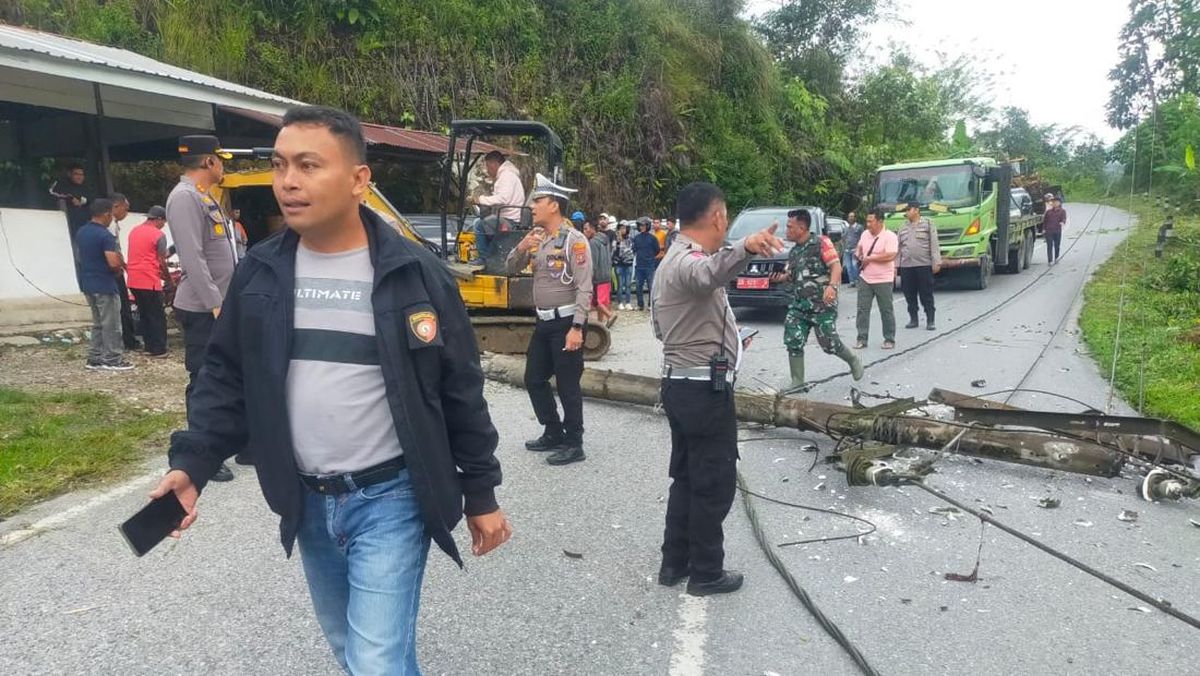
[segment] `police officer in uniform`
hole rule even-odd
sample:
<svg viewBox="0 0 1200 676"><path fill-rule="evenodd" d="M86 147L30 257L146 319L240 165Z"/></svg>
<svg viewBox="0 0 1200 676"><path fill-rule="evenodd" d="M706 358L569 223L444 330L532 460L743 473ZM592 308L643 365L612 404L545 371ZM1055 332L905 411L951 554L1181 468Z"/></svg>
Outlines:
<svg viewBox="0 0 1200 676"><path fill-rule="evenodd" d="M593 291L590 247L585 236L571 227L567 219L570 195L577 190L561 187L539 173L531 199L533 229L510 253L506 260L507 274L515 274L533 262L533 298L538 318L528 347L524 380L538 421L544 426L544 433L538 438L525 443L530 451L555 451L546 459L550 465L562 465L585 460L582 446L583 420L580 380L582 375L584 334ZM549 381L551 376L555 377L564 415L560 418Z"/></svg>
<svg viewBox="0 0 1200 676"><path fill-rule="evenodd" d="M217 200L208 194L209 188L220 181L224 172L223 160L233 156L221 148L217 137L209 135L192 135L178 138L183 175L166 200L167 221L180 260L182 275L173 303L174 314L182 330L185 346L185 366L189 374L186 396L189 410L195 381L203 362L206 348L238 260L233 224L224 212ZM226 465L222 465L214 480L227 481L234 477Z"/></svg>
<svg viewBox="0 0 1200 676"><path fill-rule="evenodd" d="M683 188L677 200L677 213L682 222L680 232L658 268L652 293L652 321L656 336L663 342L662 403L670 425L672 442L669 476L673 479L668 500L659 583L671 587L688 577L687 593L697 596L732 592L742 587L743 574L725 569L722 523L731 506L736 488L737 426L732 384L744 347L724 288L746 269L753 255L774 256L784 245L774 234L775 225L729 245L724 244L729 225L724 195L714 184L696 182Z"/></svg>
<svg viewBox="0 0 1200 676"><path fill-rule="evenodd" d="M803 392L806 388L805 379L804 349L810 332L814 330L819 344L827 354L834 354L849 364L854 380L860 380L865 372L861 361L841 340L836 330L838 287L843 273L839 255L831 240L825 236L814 236L811 231L812 213L803 209L788 211L786 237L795 244L789 253L787 269L772 276L772 281L790 285L792 294L784 324L784 343L788 352L791 382L785 393Z"/></svg>

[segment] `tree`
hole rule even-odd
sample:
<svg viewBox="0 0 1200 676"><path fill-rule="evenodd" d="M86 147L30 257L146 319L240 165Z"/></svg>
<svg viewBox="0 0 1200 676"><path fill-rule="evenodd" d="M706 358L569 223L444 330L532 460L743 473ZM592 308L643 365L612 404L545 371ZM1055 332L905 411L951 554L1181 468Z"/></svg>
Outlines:
<svg viewBox="0 0 1200 676"><path fill-rule="evenodd" d="M874 22L887 2L883 0L789 0L776 9L766 13L755 22L755 28L785 74L800 78L815 92L827 97L839 95L846 60L864 31Z"/></svg>
<svg viewBox="0 0 1200 676"><path fill-rule="evenodd" d="M1107 106L1109 124L1119 129L1130 129L1136 125L1140 117L1159 102L1182 92L1195 92L1200 83L1200 10L1194 0L1130 0L1130 18L1122 29L1118 64L1109 72L1109 78L1114 83Z"/></svg>

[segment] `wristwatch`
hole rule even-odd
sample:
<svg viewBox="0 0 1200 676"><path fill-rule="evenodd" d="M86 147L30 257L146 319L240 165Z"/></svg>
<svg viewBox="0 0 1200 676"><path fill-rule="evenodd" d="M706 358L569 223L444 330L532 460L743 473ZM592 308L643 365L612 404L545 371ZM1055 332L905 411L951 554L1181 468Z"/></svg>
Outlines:
<svg viewBox="0 0 1200 676"><path fill-rule="evenodd" d="M583 323L573 323L572 325L572 329L577 329L581 330L585 327Z"/></svg>

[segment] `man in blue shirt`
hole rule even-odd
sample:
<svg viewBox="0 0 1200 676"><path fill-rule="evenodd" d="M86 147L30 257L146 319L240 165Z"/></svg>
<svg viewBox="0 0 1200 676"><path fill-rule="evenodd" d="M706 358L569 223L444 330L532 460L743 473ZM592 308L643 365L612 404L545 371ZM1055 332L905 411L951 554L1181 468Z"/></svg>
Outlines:
<svg viewBox="0 0 1200 676"><path fill-rule="evenodd" d="M86 364L88 370L128 371L134 367L124 359L121 330L121 303L115 276L123 271L124 265L116 238L108 229L113 219L113 201L101 198L88 203L90 220L79 229L75 239L80 286L92 311L93 323L91 341Z"/></svg>
<svg viewBox="0 0 1200 676"><path fill-rule="evenodd" d="M637 220L638 234L633 237L633 247L635 255L634 273L638 310L645 310L645 304L643 300L643 285L648 295L651 290L655 268L657 264L660 247L658 240L651 231L651 220L647 217L642 217Z"/></svg>

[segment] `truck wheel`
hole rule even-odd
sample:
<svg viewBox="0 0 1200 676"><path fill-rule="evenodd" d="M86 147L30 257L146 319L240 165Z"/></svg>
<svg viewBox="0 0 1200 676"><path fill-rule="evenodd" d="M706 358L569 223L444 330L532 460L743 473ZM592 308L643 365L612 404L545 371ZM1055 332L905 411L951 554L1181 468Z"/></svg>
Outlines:
<svg viewBox="0 0 1200 676"><path fill-rule="evenodd" d="M986 254L980 257L980 263L975 272L975 275L972 279L972 288L976 290L983 290L987 288L989 284L993 266L993 262L990 256Z"/></svg>

